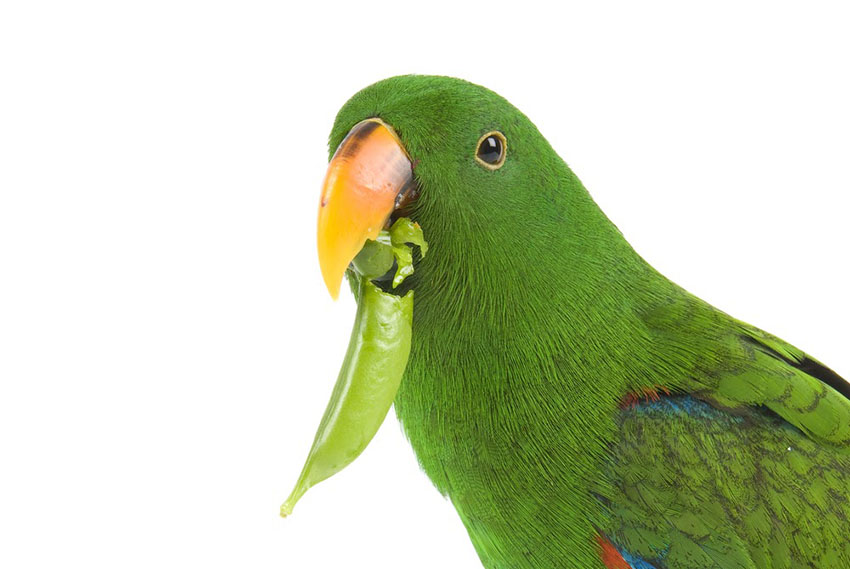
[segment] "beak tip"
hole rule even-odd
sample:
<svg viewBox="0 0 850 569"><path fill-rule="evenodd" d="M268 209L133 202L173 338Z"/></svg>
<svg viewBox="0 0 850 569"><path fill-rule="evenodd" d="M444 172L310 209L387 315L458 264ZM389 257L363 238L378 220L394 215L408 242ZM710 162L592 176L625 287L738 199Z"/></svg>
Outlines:
<svg viewBox="0 0 850 569"><path fill-rule="evenodd" d="M324 279L324 283L333 301L339 300L338 299L341 286L342 277L338 278L333 278L327 275L323 275Z"/></svg>

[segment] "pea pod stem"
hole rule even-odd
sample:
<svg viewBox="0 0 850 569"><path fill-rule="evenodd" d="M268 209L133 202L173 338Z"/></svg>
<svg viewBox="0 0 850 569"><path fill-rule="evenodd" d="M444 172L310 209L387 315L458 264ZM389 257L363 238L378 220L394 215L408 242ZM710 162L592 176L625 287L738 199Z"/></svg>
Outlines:
<svg viewBox="0 0 850 569"><path fill-rule="evenodd" d="M291 513L296 503L310 487L340 471L349 464L365 449L382 423L392 404L406 366L410 350L413 306L413 290L403 297L383 292L366 278L357 276L358 294L358 308L347 352L329 402L322 418L306 461L293 491L281 507L281 514L284 518Z"/></svg>

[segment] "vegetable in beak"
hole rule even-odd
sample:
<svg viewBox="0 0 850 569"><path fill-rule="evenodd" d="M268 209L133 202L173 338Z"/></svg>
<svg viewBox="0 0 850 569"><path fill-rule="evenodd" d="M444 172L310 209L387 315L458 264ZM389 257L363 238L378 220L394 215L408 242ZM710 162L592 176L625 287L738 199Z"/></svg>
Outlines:
<svg viewBox="0 0 850 569"><path fill-rule="evenodd" d="M382 423L394 399L406 366L411 344L413 304L413 290L402 297L383 291L369 280L384 275L397 265L393 283L394 288L413 272L411 244L419 246L423 258L428 250L420 226L405 218L396 221L389 231L382 231L377 241L369 241L354 261L348 273L356 292L358 307L349 345L336 383L304 466L294 489L281 508L283 518L291 513L295 504L310 487L340 471L349 464L365 449Z"/></svg>

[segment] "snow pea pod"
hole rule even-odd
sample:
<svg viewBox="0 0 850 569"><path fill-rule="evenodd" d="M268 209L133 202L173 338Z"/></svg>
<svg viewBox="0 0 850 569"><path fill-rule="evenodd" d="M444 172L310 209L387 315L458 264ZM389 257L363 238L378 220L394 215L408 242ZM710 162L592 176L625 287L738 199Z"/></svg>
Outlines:
<svg viewBox="0 0 850 569"><path fill-rule="evenodd" d="M294 489L281 508L281 515L285 517L291 513L296 502L310 487L340 471L351 462L364 450L379 428L391 406L406 366L410 350L413 304L413 290L403 297L383 292L366 277L356 276L358 307L349 345L341 370L304 466Z"/></svg>

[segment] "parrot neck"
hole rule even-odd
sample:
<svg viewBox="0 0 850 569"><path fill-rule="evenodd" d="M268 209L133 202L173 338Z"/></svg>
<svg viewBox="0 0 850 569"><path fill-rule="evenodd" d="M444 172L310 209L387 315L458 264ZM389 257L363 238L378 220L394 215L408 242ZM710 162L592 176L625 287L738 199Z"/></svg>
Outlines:
<svg viewBox="0 0 850 569"><path fill-rule="evenodd" d="M395 402L396 412L423 468L442 493L451 497L484 560L515 566L488 545L496 539L522 540L524 547L545 547L535 541L534 529L547 522L579 550L587 545L600 508L588 486L598 476L600 459L614 436L614 419L622 394L652 377L653 360L641 314L678 291L676 287L656 272L634 251L572 175L560 190L571 199L548 209L527 227L454 242L441 235L432 240L428 256L416 270L412 354ZM451 259L462 259L466 270L448 265Z"/></svg>

